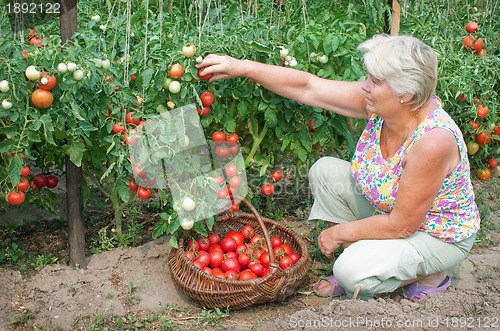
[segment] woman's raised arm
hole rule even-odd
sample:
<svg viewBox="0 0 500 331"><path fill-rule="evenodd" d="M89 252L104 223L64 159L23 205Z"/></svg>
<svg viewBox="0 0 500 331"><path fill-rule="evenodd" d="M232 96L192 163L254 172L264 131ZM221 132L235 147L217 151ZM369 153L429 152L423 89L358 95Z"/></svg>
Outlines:
<svg viewBox="0 0 500 331"><path fill-rule="evenodd" d="M303 71L289 68L266 64L248 60L239 60L226 55L218 55L210 54L204 58L202 62L197 64L197 68L204 68L202 75L213 74L210 81L239 77L248 77L274 93L307 105L331 111L346 116L356 118L369 118L370 114L366 111L365 94L361 88L362 82L349 82L324 79Z"/></svg>

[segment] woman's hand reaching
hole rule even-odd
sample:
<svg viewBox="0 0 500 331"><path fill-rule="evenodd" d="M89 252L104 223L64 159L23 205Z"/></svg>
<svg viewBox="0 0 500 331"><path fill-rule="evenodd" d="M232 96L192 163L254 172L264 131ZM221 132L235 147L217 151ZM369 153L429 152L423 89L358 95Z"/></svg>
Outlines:
<svg viewBox="0 0 500 331"><path fill-rule="evenodd" d="M202 76L212 74L214 75L209 79L210 82L225 79L239 77L244 75L243 64L244 61L236 59L227 55L221 55L209 54L199 63L195 65L197 69L204 68L202 72L200 73Z"/></svg>

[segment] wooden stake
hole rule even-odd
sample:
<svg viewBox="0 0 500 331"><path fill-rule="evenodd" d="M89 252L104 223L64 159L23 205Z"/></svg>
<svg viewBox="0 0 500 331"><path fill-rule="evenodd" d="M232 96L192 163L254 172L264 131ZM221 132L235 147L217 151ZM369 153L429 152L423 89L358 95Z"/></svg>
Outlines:
<svg viewBox="0 0 500 331"><path fill-rule="evenodd" d="M69 155L66 155L66 175L68 224L69 248L69 264L71 267L86 268L85 249L85 231L83 213L83 189L82 185L83 175L82 167L78 167L70 160ZM63 45L72 37L74 33L78 31L77 8L77 0L60 0L60 32Z"/></svg>
<svg viewBox="0 0 500 331"><path fill-rule="evenodd" d="M401 15L401 9L398 0L393 0L392 3L393 12L392 15L392 23L390 31L390 36L395 36L399 34Z"/></svg>

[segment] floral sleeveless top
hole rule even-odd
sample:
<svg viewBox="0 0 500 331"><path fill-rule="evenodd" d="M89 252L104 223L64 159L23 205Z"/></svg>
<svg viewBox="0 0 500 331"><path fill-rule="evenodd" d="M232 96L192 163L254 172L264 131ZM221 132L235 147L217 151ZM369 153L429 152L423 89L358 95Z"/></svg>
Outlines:
<svg viewBox="0 0 500 331"><path fill-rule="evenodd" d="M381 155L379 142L380 132L383 120L375 115L371 117L358 142L351 164L353 176L357 186L360 191L378 213L390 213L395 203L400 177L403 171L403 160L417 139L433 128L437 127L444 128L452 132L456 138L460 153L460 160L455 169L447 175L429 211L423 220L419 230L425 232L446 242L459 242L473 235L478 231L480 224L480 219L477 206L474 201L474 193L470 178L470 167L465 143L461 131L451 117L440 106L428 115L390 160L385 160Z"/></svg>

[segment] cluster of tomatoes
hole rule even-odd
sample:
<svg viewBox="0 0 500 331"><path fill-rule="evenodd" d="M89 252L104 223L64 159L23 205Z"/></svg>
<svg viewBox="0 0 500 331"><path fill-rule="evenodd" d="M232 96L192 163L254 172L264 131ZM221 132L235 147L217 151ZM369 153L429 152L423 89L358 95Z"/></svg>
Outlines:
<svg viewBox="0 0 500 331"><path fill-rule="evenodd" d="M188 241L185 253L188 258L192 261L194 265L208 274L223 279L244 280L256 279L260 277L266 277L269 273L270 258L268 247L262 237L255 234L254 229L249 225L245 225L241 231L231 231L222 238L216 233L212 233L206 238L201 238L197 240L192 239ZM290 268L299 261L301 257L297 252L293 252L292 248L289 244L283 243L282 239L276 236L271 239L271 244L275 258L275 262L282 270L286 270Z"/></svg>
<svg viewBox="0 0 500 331"><path fill-rule="evenodd" d="M262 193L267 196L272 195L274 192L275 188L273 183L266 183L268 184L263 184L261 188ZM281 180L282 176L282 172L279 170L275 170L277 171L271 172L270 176L274 182Z"/></svg>
<svg viewBox="0 0 500 331"><path fill-rule="evenodd" d="M484 43L482 39L480 38L475 39L474 36L471 35L466 37L463 40L463 45L465 50L474 51L477 56L483 56L485 52L483 48ZM473 34L476 32L478 28L478 24L476 22L470 21L466 26L466 31L471 34Z"/></svg>
<svg viewBox="0 0 500 331"><path fill-rule="evenodd" d="M233 155L237 154L239 149L238 143L239 136L235 133L226 136L223 132L215 131L212 135L212 140L217 146L215 149L215 154L220 158L226 158L233 154Z"/></svg>
<svg viewBox="0 0 500 331"><path fill-rule="evenodd" d="M22 178L19 183L15 186L14 190L8 194L7 199L11 204L17 205L22 204L25 200L25 192L31 187L32 190L36 190L45 187L52 189L58 186L58 179L55 175L51 175L39 174L35 176L31 182L31 184L27 177L28 177L30 173L30 168L26 166L23 166L20 174ZM15 154L12 155L15 156Z"/></svg>

